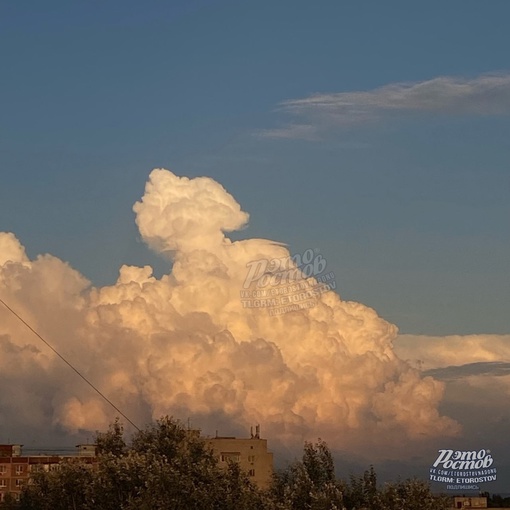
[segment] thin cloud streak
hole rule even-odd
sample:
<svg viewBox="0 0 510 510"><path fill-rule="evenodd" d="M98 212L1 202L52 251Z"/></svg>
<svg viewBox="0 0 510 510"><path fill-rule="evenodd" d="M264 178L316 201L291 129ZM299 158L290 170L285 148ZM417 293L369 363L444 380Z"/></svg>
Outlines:
<svg viewBox="0 0 510 510"><path fill-rule="evenodd" d="M510 335L498 335L481 334L477 335L453 335L440 337L421 335L399 335L394 344L395 350L400 358L419 364L424 371L434 369L478 363L505 362L510 363Z"/></svg>
<svg viewBox="0 0 510 510"><path fill-rule="evenodd" d="M316 140L320 138L322 133L340 128L348 128L373 122L386 118L414 114L437 114L455 116L463 115L486 116L510 115L510 74L484 74L472 79L444 76L421 82L407 82L393 83L368 91L357 91L326 94L315 94L305 98L283 101L278 110L294 117L292 122L280 128L264 130L259 135L269 138Z"/></svg>
<svg viewBox="0 0 510 510"><path fill-rule="evenodd" d="M477 363L471 363L463 365L456 365L443 368L430 369L424 372L424 375L430 376L438 380L445 381L463 379L467 377L480 376L486 376L501 377L510 375L510 363L506 362L479 362Z"/></svg>

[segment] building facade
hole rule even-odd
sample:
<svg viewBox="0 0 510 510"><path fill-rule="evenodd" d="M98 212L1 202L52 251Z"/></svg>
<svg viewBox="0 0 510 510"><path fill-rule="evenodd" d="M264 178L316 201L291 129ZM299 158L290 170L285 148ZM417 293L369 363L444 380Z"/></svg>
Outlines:
<svg viewBox="0 0 510 510"><path fill-rule="evenodd" d="M240 466L248 475L251 481L259 487L263 489L268 488L271 482L273 471L273 454L267 449L267 439L260 439L260 429L257 425L255 434L251 433L251 437L246 439L231 437L225 437L217 436L213 438L206 438L207 443L209 444L218 460L219 466L225 468L228 466L228 462L237 462Z"/></svg>
<svg viewBox="0 0 510 510"><path fill-rule="evenodd" d="M96 446L92 444L83 444L77 445L77 452L73 455L22 455L22 445L6 444L0 444L0 501L5 500L5 496L8 492L17 499L21 493L23 486L29 482L31 476L37 472L58 470L61 463L74 459L92 468L97 461L96 452ZM267 439L261 439L259 426L257 425L255 435L252 430L250 438L223 437L219 436L202 438L209 445L218 461L219 466L226 469L229 462L237 462L242 470L246 472L252 482L262 489L268 488L271 482L273 471L273 453L267 450ZM187 431L198 437L201 433L197 430Z"/></svg>
<svg viewBox="0 0 510 510"><path fill-rule="evenodd" d="M95 445L77 445L78 450L76 455L34 455L26 456L22 455L22 445L10 445L0 445L0 501L4 500L7 493L18 499L23 486L28 483L31 476L36 472L57 470L62 462L72 459L79 459L79 462L91 466L95 462L96 456Z"/></svg>
<svg viewBox="0 0 510 510"><path fill-rule="evenodd" d="M454 508L457 509L487 509L487 497L473 497L457 496L453 498Z"/></svg>

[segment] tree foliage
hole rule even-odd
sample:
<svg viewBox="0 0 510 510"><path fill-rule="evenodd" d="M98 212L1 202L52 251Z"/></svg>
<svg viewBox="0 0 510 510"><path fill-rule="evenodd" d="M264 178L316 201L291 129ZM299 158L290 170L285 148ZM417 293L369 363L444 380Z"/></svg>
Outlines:
<svg viewBox="0 0 510 510"><path fill-rule="evenodd" d="M106 432L97 434L96 439L98 458L94 465L83 463L76 459L63 462L56 471L35 473L31 482L24 488L19 503L9 497L0 507L6 510L363 510L442 510L449 507L444 499L432 496L428 484L418 480L407 480L379 487L373 466L361 476L352 476L347 483L336 479L333 459L327 444L319 439L317 443L305 443L302 459L274 475L272 484L268 492L258 489L235 461L229 463L226 469L221 469L214 455L197 433L185 429L178 421L166 417L134 434L129 445L125 440L123 426L117 419Z"/></svg>
<svg viewBox="0 0 510 510"><path fill-rule="evenodd" d="M341 488L335 477L333 460L330 451L325 442L320 440L316 444L305 442L303 457L301 462L295 462L285 471L275 474L271 492L272 499L275 507L284 510L334 510L343 508L342 502L343 500Z"/></svg>
<svg viewBox="0 0 510 510"><path fill-rule="evenodd" d="M419 480L411 479L378 486L376 473L372 465L362 476L351 476L348 482L337 481L335 477L333 460L327 444L320 440L316 444L305 443L302 460L294 463L285 470L276 474L270 492L272 508L280 510L442 510L449 508L450 499L433 495L428 484Z"/></svg>
<svg viewBox="0 0 510 510"><path fill-rule="evenodd" d="M112 455L118 457L125 453L127 449L127 445L124 436L124 431L123 426L118 417L113 424L112 423L106 433L97 432L95 441L97 453L99 455Z"/></svg>
<svg viewBox="0 0 510 510"><path fill-rule="evenodd" d="M505 497L499 494L495 494L491 495L489 492L485 492L480 495L487 498L488 508L510 508L510 497Z"/></svg>
<svg viewBox="0 0 510 510"><path fill-rule="evenodd" d="M77 462L64 462L58 471L37 473L32 482L23 493L18 507L22 510L229 510L244 508L251 510L264 510L264 495L253 486L244 472L236 465L230 465L226 471L220 469L215 458L203 440L169 417L165 417L134 435L131 446L125 442L121 424L117 420L107 432L97 434L98 461L92 470Z"/></svg>

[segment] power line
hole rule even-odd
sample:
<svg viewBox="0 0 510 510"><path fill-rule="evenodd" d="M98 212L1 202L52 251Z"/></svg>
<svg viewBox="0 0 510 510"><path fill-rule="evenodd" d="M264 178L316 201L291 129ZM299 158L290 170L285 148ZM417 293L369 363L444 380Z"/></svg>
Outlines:
<svg viewBox="0 0 510 510"><path fill-rule="evenodd" d="M33 328L17 313L11 308L0 298L0 302L21 322L34 334L48 347L65 363L82 379L115 410L137 430L140 431L140 428L130 419L109 399L91 382L83 375L47 341Z"/></svg>

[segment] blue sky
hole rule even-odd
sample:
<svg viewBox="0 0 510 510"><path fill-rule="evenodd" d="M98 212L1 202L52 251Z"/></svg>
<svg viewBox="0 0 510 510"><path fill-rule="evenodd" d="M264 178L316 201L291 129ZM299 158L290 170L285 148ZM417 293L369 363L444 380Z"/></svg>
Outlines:
<svg viewBox="0 0 510 510"><path fill-rule="evenodd" d="M397 354L446 384L442 400L423 382L431 407L459 422L465 430L456 440L439 437L419 462L411 459L408 464L426 471L436 447L466 449L493 448L501 463L508 458L510 334L510 58L510 2L462 0L417 2L261 0L254 1L178 0L41 1L0 2L0 232L14 232L32 258L47 252L69 263L98 287L115 283L122 264L154 266L157 277L170 271L169 263L150 251L136 226L133 204L141 198L151 169L164 168L188 177L208 176L222 184L251 216L247 229L229 234L232 239L264 238L287 243L292 254L318 248L335 275L340 297L366 304L405 333L394 341ZM46 403L44 419L35 431L74 442L54 422L67 391L81 398L88 420L87 395L69 379L62 389L60 371L26 376L9 372L13 350L0 330L0 383L16 390L2 394L0 429L18 433L27 424L22 411ZM114 345L95 344L95 329L89 342L66 343L70 326L56 313L54 339L80 360L99 387L110 387L102 378L126 352ZM36 283L27 285L27 308L40 299ZM90 346L103 349L112 365L105 371ZM507 489L509 465L501 466L500 488ZM66 271L54 287L75 285ZM17 386L25 388L29 404L21 406ZM34 313L43 325L47 314L38 306ZM411 444L400 444L406 456L415 451ZM11 330L12 343L26 341ZM20 421L1 422L8 415ZM420 406L420 391L412 404Z"/></svg>
<svg viewBox="0 0 510 510"><path fill-rule="evenodd" d="M340 296L367 304L406 333L435 335L509 332L510 287L510 209L508 59L510 6L508 2L434 1L418 5L410 2L262 1L214 1L4 2L0 7L0 53L2 58L0 132L0 231L14 231L32 255L49 252L68 262L97 285L114 282L121 263L154 265L159 274L168 268L139 239L131 207L140 197L149 172L154 167L170 168L179 175L208 175L223 184L251 216L249 227L233 238L263 237L288 243L292 253L318 247L336 275ZM380 87L403 83L421 84L439 79L436 100L472 85L478 92L429 109L401 97L389 112L379 101L387 100ZM338 95L325 111L308 106L296 112L288 101L307 100L314 95ZM497 93L493 91L495 75L503 77ZM338 100L351 104L346 110L338 111ZM308 125L306 134L291 128ZM356 94L373 91L371 97Z"/></svg>

